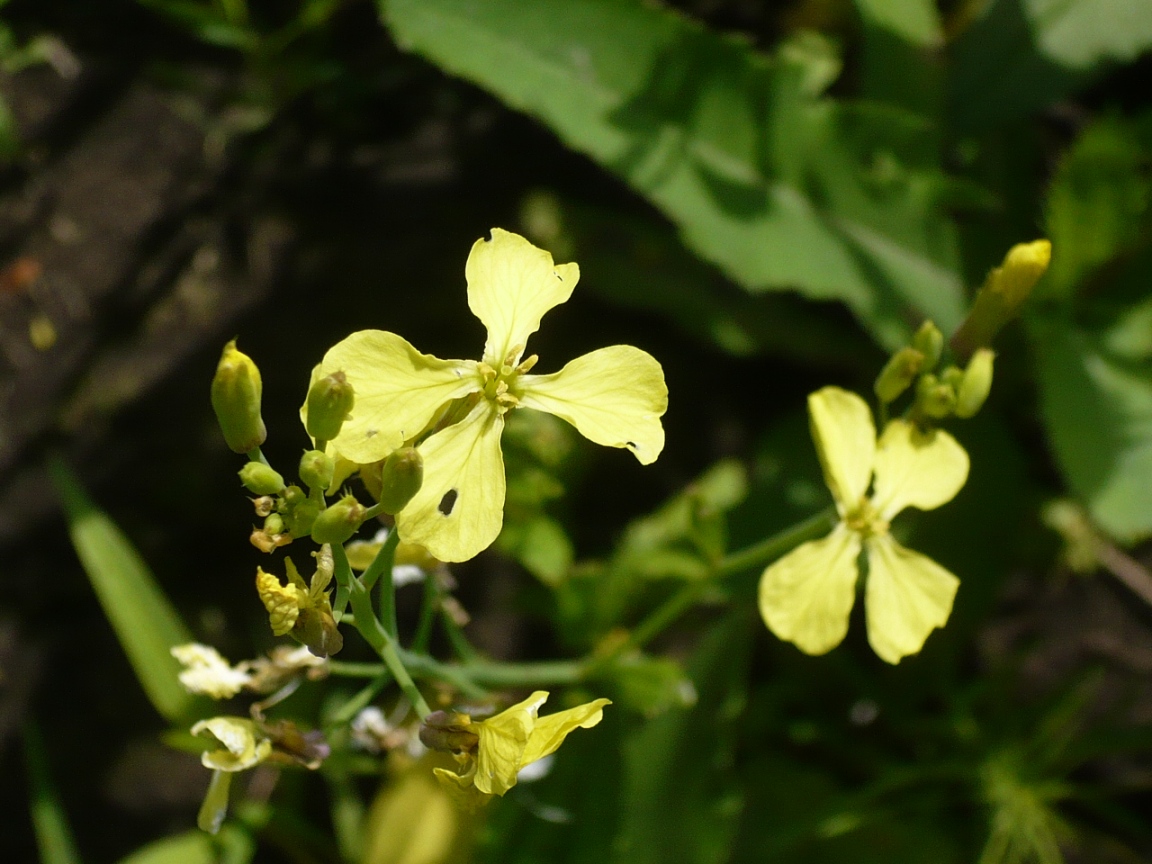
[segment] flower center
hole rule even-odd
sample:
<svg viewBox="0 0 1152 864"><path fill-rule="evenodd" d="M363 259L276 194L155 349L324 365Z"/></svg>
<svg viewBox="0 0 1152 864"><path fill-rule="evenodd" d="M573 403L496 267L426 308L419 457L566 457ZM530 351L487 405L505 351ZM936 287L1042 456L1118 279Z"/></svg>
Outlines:
<svg viewBox="0 0 1152 864"><path fill-rule="evenodd" d="M510 354L498 368L486 362L478 363L478 371L482 381L482 396L492 402L500 415L519 405L520 395L517 385L519 377L530 370L538 360L537 354L530 356L517 365L511 365L518 352Z"/></svg>
<svg viewBox="0 0 1152 864"><path fill-rule="evenodd" d="M889 525L887 521L880 518L879 514L869 499L865 496L856 506L845 513L844 520L849 528L865 537L888 533Z"/></svg>

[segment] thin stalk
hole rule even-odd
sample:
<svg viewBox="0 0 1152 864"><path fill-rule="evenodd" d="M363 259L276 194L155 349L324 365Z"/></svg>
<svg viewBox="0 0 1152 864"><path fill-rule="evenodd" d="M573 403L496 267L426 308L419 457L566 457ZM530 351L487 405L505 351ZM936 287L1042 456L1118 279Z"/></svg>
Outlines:
<svg viewBox="0 0 1152 864"><path fill-rule="evenodd" d="M246 454L249 461L255 461L261 463L266 466L271 467L268 461L262 452L262 449L258 446Z"/></svg>
<svg viewBox="0 0 1152 864"><path fill-rule="evenodd" d="M395 641L398 631L396 615L395 590L393 582L393 569L395 553L399 540L398 532L393 528L388 535L374 559L362 575L360 581L369 593L377 581L381 581L381 590L379 602L381 620L385 629Z"/></svg>
<svg viewBox="0 0 1152 864"><path fill-rule="evenodd" d="M402 652L406 665L414 674L453 683L463 679L474 687L482 685L491 687L544 686L571 684L582 680L588 670L585 661L552 661L529 663L505 663L477 661L457 665L445 664L425 656Z"/></svg>
<svg viewBox="0 0 1152 864"><path fill-rule="evenodd" d="M392 679L391 671L383 664L369 664L376 668L376 676L363 688L338 710L331 717L327 723L331 726L340 726L349 722L377 696Z"/></svg>
<svg viewBox="0 0 1152 864"><path fill-rule="evenodd" d="M436 589L433 574L427 573L424 580L422 601L418 623L412 643L412 651L419 654L426 654L431 637L437 605Z"/></svg>

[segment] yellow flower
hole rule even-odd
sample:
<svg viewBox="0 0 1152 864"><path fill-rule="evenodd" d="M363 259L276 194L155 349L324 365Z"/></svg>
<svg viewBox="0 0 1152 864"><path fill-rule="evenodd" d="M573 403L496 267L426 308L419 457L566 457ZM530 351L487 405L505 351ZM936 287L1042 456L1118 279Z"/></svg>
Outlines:
<svg viewBox="0 0 1152 864"><path fill-rule="evenodd" d="M664 446L664 434L660 420L668 405L662 366L646 352L624 344L600 349L575 359L555 374L528 375L538 357L524 357L528 337L538 329L543 314L568 299L580 276L576 263L555 265L551 256L516 234L493 228L491 239L475 242L466 265L469 306L488 331L482 360L443 360L421 353L395 333L374 330L356 332L332 348L313 372L313 381L342 370L355 391L355 406L332 444L338 455L360 464L377 462L438 424L449 423L419 443L425 464L423 487L397 517L396 526L405 542L421 544L439 561L464 561L494 542L502 526L505 480L500 441L506 412L519 406L545 411L564 419L597 444L629 449L643 465L654 461Z"/></svg>
<svg viewBox="0 0 1152 864"><path fill-rule="evenodd" d="M931 630L946 623L959 582L956 577L931 559L898 544L889 533L889 521L908 506L931 510L953 499L968 477L969 460L966 452L946 431L923 431L903 420L891 420L878 442L869 406L858 395L828 386L808 396L810 424L826 482L836 502L840 522L826 538L805 543L769 566L760 580L759 607L767 626L778 636L810 654L825 654L844 639L855 597L860 553L864 551L869 569L864 597L869 641L876 653L890 664L920 650Z"/></svg>
<svg viewBox="0 0 1152 864"><path fill-rule="evenodd" d="M272 750L272 740L258 732L255 722L246 718L221 716L198 722L190 729L193 735L209 738L221 745L220 749L207 750L201 754L201 761L204 766L213 770L233 773L251 768L268 758Z"/></svg>
<svg viewBox="0 0 1152 864"><path fill-rule="evenodd" d="M471 808L485 802L492 796L502 796L516 784L519 772L527 766L553 753L575 728L590 728L600 723L604 706L612 703L603 698L566 710L539 718L538 711L550 694L545 691L536 691L527 699L484 721L473 722L468 715L437 712L427 718L420 737L428 747L455 752L461 771L457 772L435 767L434 774L461 804Z"/></svg>
<svg viewBox="0 0 1152 864"><path fill-rule="evenodd" d="M172 648L170 653L186 668L179 673L179 681L190 693L207 695L216 699L225 699L234 696L253 680L245 664L233 667L212 647L196 643L188 643Z"/></svg>

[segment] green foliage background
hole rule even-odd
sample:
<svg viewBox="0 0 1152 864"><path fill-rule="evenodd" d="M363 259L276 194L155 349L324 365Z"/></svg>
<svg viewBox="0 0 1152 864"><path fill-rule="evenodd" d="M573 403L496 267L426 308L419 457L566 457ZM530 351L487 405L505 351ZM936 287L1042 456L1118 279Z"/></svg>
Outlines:
<svg viewBox="0 0 1152 864"><path fill-rule="evenodd" d="M668 450L652 474L624 467L546 422L510 428L508 524L495 552L460 570L461 596L493 628L514 614L516 638L490 643L522 660L581 654L635 625L656 602L692 586L687 614L606 676L614 706L597 729L572 736L547 777L496 802L461 853L478 861L779 862L1129 862L1150 860L1148 608L1102 571L1083 583L1060 563L1058 538L1041 524L1041 504L1062 495L1080 502L1110 546L1147 572L1152 508L1152 8L1145 0L806 0L777 4L611 0L306 0L283 4L220 0L122 0L97 16L82 3L13 3L5 7L0 52L11 70L36 61L34 40L58 36L84 56L130 54L133 71L179 95L204 87L205 69L226 71L204 139L229 160L236 194L216 204L236 219L271 210L298 228L301 268L240 329L242 345L265 370L271 450L293 455L304 442L294 418L311 366L327 346L353 329L380 325L443 357L473 356L481 338L463 303L461 270L468 243L497 224L581 264L580 296L548 322L533 349L555 358L618 341L641 345L664 361L669 380ZM970 483L951 506L908 520L911 540L962 578L953 619L918 655L890 668L871 655L856 617L846 644L821 659L804 656L767 633L754 610L756 572L716 578L722 557L828 505L803 416L804 393L831 382L867 393L885 357L929 317L948 334L962 319L973 291L1014 242L1050 237L1054 261L1018 322L1001 335L992 401L976 421L955 430L974 462ZM234 659L271 642L247 588L254 560L241 541L248 514L219 508L235 470L210 430L206 388L217 345L118 421L135 463L162 467L95 490L129 531L145 537L162 582L200 638L216 636ZM336 843L342 805L354 813L374 796L380 774L337 765L326 780L289 775L272 801L248 808L217 847L194 835L170 838L131 861L350 860L371 841ZM142 702L92 708L100 739L62 742L64 723L85 723L85 706L44 696L46 754L28 762L37 802L55 779L84 860L113 860L192 823L189 813L137 822L111 838L89 803L126 733L155 735L161 725ZM384 164L421 134L451 136L448 174L429 184L380 181L361 168L385 144ZM81 556L134 556L104 516L82 504ZM64 641L88 631L13 593L6 603ZM26 172L16 131L0 112L0 151ZM111 623L121 632L150 617L136 603ZM150 693L158 679L121 638ZM23 786L6 791L9 813L26 806ZM180 693L167 694L168 717L187 711ZM159 613L153 630L185 627ZM339 155L300 169L319 150ZM365 861L411 861L394 851ZM228 626L203 627L210 609Z"/></svg>

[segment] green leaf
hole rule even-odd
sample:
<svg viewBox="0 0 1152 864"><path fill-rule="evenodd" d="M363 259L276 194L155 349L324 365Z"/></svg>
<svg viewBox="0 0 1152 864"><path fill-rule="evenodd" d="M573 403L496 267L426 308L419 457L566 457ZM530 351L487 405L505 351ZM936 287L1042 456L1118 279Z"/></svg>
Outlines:
<svg viewBox="0 0 1152 864"><path fill-rule="evenodd" d="M80 561L145 693L159 713L172 722L185 716L194 699L178 681L179 665L169 652L173 646L192 641L192 636L134 547L114 523L90 501L70 469L59 459L49 461L50 474L66 510L70 535Z"/></svg>
<svg viewBox="0 0 1152 864"><path fill-rule="evenodd" d="M1143 0L995 0L953 46L950 74L951 115L960 132L980 131L1038 110L1083 87L1111 64L1133 60L1152 45L1152 5Z"/></svg>
<svg viewBox="0 0 1152 864"><path fill-rule="evenodd" d="M1084 501L1097 524L1122 541L1134 542L1152 535L1152 509L1148 505L1148 491L1152 486L1152 373L1147 364L1126 362L1107 353L1097 337L1061 321L1034 321L1032 326L1041 390L1041 403L1054 454L1070 487Z"/></svg>
<svg viewBox="0 0 1152 864"><path fill-rule="evenodd" d="M936 203L941 182L934 130L919 117L891 106L843 104L819 95L836 63L826 41L812 33L800 34L769 59L736 40L707 31L681 15L647 4L617 0L485 0L380 0L383 15L397 41L452 72L493 91L510 106L533 115L552 128L566 144L615 171L674 221L687 245L750 291L794 289L811 298L843 300L882 343L895 346L908 334L908 318L932 317L946 332L958 323L962 310L953 228Z"/></svg>
<svg viewBox="0 0 1152 864"><path fill-rule="evenodd" d="M138 850L120 861L119 864L248 864L255 852L255 843L249 833L234 826L225 825L215 837L198 830L191 831L158 840Z"/></svg>
<svg viewBox="0 0 1152 864"><path fill-rule="evenodd" d="M41 864L78 864L81 860L64 810L53 783L47 756L38 728L34 722L27 722L23 731L24 751L30 786L30 810Z"/></svg>
<svg viewBox="0 0 1152 864"><path fill-rule="evenodd" d="M620 835L616 838L617 860L638 864L675 861L687 864L710 864L727 861L744 802L732 768L735 755L736 721L744 704L752 628L760 624L738 611L712 627L704 636L694 654L689 669L700 697L692 710L672 710L630 732L623 743L624 783Z"/></svg>
<svg viewBox="0 0 1152 864"><path fill-rule="evenodd" d="M1053 245L1053 257L1048 275L1041 288L1045 293L1062 297L1070 296L1081 280L1139 241L1152 194L1145 169L1146 158L1139 139L1129 124L1117 119L1105 119L1088 128L1065 155L1049 187L1046 209L1047 234Z"/></svg>

